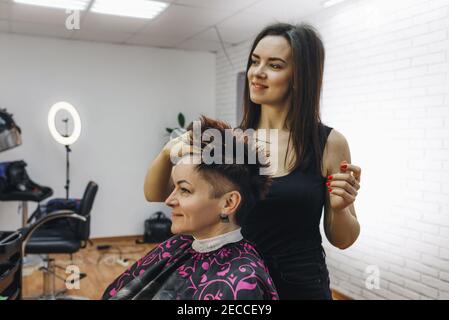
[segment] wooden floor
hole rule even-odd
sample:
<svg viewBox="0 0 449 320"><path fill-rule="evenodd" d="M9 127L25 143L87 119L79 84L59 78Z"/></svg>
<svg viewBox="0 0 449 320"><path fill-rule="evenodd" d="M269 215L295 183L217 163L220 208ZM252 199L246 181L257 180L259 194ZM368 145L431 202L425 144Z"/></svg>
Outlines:
<svg viewBox="0 0 449 320"><path fill-rule="evenodd" d="M58 268L56 274L65 279L70 275L64 271L67 266L72 264L79 267L81 273L85 272L88 276L80 281L80 289L74 289L66 291L68 295L80 296L95 300L100 299L108 285L119 275L129 267L121 265L115 261L120 257L119 249L123 258L129 259L129 266L153 248L157 244L135 244L136 237L128 237L119 240L109 239L104 239L92 240L93 244L90 244L85 248L73 255L73 263L68 255L51 255L50 257L55 259L56 264L62 266L63 270ZM43 290L43 271L35 270L29 275L23 275L23 299L32 299L42 294ZM65 285L64 280L56 279L55 284L56 290L61 290L65 289ZM109 250L97 250L97 245L110 245L113 247Z"/></svg>
<svg viewBox="0 0 449 320"><path fill-rule="evenodd" d="M135 241L138 237L127 237L123 238L95 239L88 246L77 253L73 255L73 260L72 262L69 255L51 255L50 257L55 259L56 264L64 268L62 269L57 268L57 275L65 279L70 275L64 271L67 265L75 265L79 267L81 273L85 272L88 276L80 281L80 288L66 291L68 295L79 296L94 300L100 299L108 285L119 275L129 267L120 265L116 261L120 256L125 259L129 259L129 266L157 245L155 244L136 244ZM43 293L43 272L36 269L34 270L29 268L24 271L32 271L31 274L23 276L23 299L33 299ZM56 279L55 284L57 290L65 289L64 280ZM337 292L333 292L333 298L337 300L347 300L349 298ZM111 245L111 250L97 250L98 245Z"/></svg>

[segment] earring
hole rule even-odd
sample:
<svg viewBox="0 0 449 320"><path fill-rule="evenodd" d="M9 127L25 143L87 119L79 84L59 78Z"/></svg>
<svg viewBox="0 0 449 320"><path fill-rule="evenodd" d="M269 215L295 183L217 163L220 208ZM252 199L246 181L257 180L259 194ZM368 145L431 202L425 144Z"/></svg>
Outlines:
<svg viewBox="0 0 449 320"><path fill-rule="evenodd" d="M228 223L230 222L229 217L227 214L221 213L220 216L220 221L224 223Z"/></svg>

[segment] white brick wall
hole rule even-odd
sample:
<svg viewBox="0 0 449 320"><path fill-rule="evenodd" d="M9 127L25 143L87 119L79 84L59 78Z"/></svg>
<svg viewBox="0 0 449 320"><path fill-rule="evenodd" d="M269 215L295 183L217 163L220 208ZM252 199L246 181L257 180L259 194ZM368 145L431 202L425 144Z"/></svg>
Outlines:
<svg viewBox="0 0 449 320"><path fill-rule="evenodd" d="M236 103L237 77L237 72L245 71L248 54L250 49L251 43L245 43L232 47L227 51L230 62L223 51L217 53L216 62L216 71L217 75L216 82L216 114L217 118L228 122L233 126L237 125Z"/></svg>
<svg viewBox="0 0 449 320"><path fill-rule="evenodd" d="M315 26L322 35L327 53L322 101L322 120L344 134L350 144L352 162L363 168L361 188L355 207L361 224L361 234L356 244L344 251L334 248L324 239L333 288L355 299L449 299L449 0L351 0L304 19ZM216 116L236 125L236 84L237 72L244 71L250 44L249 40L228 50L232 65L222 51L217 53ZM369 289L365 287L367 265L377 265L380 270L380 289Z"/></svg>

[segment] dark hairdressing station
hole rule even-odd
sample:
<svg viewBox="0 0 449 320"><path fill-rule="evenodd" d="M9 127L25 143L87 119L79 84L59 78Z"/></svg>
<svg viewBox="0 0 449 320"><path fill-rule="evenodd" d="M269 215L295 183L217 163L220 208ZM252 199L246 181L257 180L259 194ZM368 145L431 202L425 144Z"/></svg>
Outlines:
<svg viewBox="0 0 449 320"><path fill-rule="evenodd" d="M99 185L92 181L88 183L81 199L53 199L44 204L42 202L52 196L54 192L51 188L39 185L29 178L24 161L0 162L0 201L21 201L22 213L22 227L16 231L0 231L0 300L14 300L22 298L22 262L25 254L37 254L44 255L45 266L41 268L43 272L43 294L40 298L48 299L71 298L55 292L55 281L56 277L54 259L49 259L48 254L73 254L85 246L90 234L90 214ZM21 145L21 130L14 122L12 116L5 109L0 109L0 152L16 147ZM28 201L37 202L38 206L34 213L28 219Z"/></svg>

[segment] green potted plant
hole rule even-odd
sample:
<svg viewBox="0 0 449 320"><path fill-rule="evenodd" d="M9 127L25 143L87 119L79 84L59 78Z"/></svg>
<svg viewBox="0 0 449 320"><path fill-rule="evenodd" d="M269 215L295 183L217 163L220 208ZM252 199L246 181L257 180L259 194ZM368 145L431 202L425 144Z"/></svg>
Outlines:
<svg viewBox="0 0 449 320"><path fill-rule="evenodd" d="M166 130L168 135L169 135L173 138L181 135L186 132L186 129L184 128L185 124L185 116L180 112L177 117L178 125L180 126L172 128L167 127Z"/></svg>

